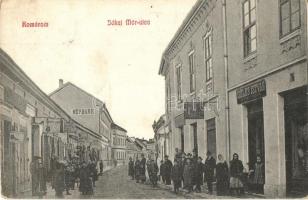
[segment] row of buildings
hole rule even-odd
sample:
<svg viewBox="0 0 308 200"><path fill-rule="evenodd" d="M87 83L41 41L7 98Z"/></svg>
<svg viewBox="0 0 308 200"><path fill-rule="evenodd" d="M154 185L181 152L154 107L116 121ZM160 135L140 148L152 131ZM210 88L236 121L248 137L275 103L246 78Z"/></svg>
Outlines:
<svg viewBox="0 0 308 200"><path fill-rule="evenodd" d="M80 160L88 161L90 160L103 161L104 168L109 168L118 164L126 164L129 157L135 157L148 149L146 144L142 146L133 139L128 136L126 130L114 122L107 108L105 103L72 83L69 82L65 83L60 78L58 87L55 91L48 95L41 90L1 48L0 51L0 103L1 167L1 189L3 196L12 197L21 193L31 190L32 181L30 168L32 160L37 156L42 158L46 173L49 178L51 166L51 156L56 156L61 160L68 159L78 156Z"/></svg>
<svg viewBox="0 0 308 200"><path fill-rule="evenodd" d="M303 0L274 0L270 1L252 0L198 0L185 19L163 53L158 73L165 78L165 113L153 125L155 136L156 152L161 155L167 154L173 157L175 148L179 148L184 152L188 153L196 149L200 157L205 157L207 151L211 151L216 156L221 153L227 161L231 161L233 153L238 153L244 165L246 171L251 170L256 160L256 155L261 155L262 159L265 164L265 181L264 190L265 196L274 197L283 197L294 192L307 192L308 184L308 100L307 79L308 75L307 64L307 2Z"/></svg>

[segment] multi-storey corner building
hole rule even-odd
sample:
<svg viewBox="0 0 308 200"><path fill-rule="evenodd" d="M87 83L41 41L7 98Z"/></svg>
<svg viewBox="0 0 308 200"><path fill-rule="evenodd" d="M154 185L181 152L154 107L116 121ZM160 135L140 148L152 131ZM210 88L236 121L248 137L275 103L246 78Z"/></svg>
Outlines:
<svg viewBox="0 0 308 200"><path fill-rule="evenodd" d="M189 153L195 148L200 156L204 157L206 151L210 149L215 155L221 154L228 160L232 159L232 154L237 152L244 165L246 173L252 169L256 160L256 156L260 155L265 165L265 174L264 195L271 197L283 197L294 192L304 193L308 185L308 136L307 59L307 2L303 0L275 0L271 1L249 0L198 0L163 53L159 73L165 77L166 105L166 123L170 128L170 143L172 157L175 146Z"/></svg>
<svg viewBox="0 0 308 200"><path fill-rule="evenodd" d="M251 169L256 161L256 155L260 154L265 164L265 182L264 189L266 194L274 197L283 196L287 193L294 191L301 192L308 189L308 114L307 83L307 2L303 0L276 0L272 1L244 0L227 1L227 6L228 68L228 88L230 113L230 153L238 152L247 169Z"/></svg>
<svg viewBox="0 0 308 200"><path fill-rule="evenodd" d="M174 156L174 151L176 147L187 153L192 152L195 148L200 156L205 157L207 149L215 155L218 153L227 155L225 129L225 117L224 56L224 38L222 12L223 5L220 1L212 0L210 1L198 1L188 15L165 50L162 57L159 73L165 77L166 99L166 123L169 127L170 132L170 156Z"/></svg>

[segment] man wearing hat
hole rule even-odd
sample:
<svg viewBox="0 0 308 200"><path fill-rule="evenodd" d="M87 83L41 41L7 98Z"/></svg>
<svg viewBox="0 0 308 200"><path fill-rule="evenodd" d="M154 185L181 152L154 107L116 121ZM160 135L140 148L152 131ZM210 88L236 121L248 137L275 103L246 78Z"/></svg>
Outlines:
<svg viewBox="0 0 308 200"><path fill-rule="evenodd" d="M216 166L216 162L215 158L213 158L212 154L209 150L207 153L207 157L205 161L205 168L204 173L205 181L207 182L208 192L211 194L213 191L212 187L212 183L214 180L214 171Z"/></svg>
<svg viewBox="0 0 308 200"><path fill-rule="evenodd" d="M165 169L164 167L165 171L165 177L166 185L171 185L171 178L172 162L168 159L168 155L165 155L165 163L164 161Z"/></svg>
<svg viewBox="0 0 308 200"><path fill-rule="evenodd" d="M145 168L146 164L146 160L143 153L141 154L140 169L140 177L141 183L144 183L146 181L146 177L145 173L146 169Z"/></svg>
<svg viewBox="0 0 308 200"><path fill-rule="evenodd" d="M201 185L203 185L203 180L204 164L202 162L202 158L199 156L197 160L197 162L194 168L195 172L194 171L195 177L195 183L196 187L195 189L197 193L201 192Z"/></svg>

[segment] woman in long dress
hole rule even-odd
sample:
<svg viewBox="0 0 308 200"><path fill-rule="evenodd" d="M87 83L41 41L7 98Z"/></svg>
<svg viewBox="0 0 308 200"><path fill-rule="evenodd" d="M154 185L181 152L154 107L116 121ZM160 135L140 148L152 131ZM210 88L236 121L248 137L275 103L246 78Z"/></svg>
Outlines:
<svg viewBox="0 0 308 200"><path fill-rule="evenodd" d="M241 160L239 160L239 157L237 153L235 153L233 154L233 158L230 162L230 192L233 193L233 192L239 195L242 193L244 185L243 184L241 180L241 178L243 175L243 170L244 168Z"/></svg>
<svg viewBox="0 0 308 200"><path fill-rule="evenodd" d="M223 160L223 157L220 153L218 156L218 160L216 166L216 185L217 195L227 195L229 184L229 177L228 173L229 173L227 162Z"/></svg>

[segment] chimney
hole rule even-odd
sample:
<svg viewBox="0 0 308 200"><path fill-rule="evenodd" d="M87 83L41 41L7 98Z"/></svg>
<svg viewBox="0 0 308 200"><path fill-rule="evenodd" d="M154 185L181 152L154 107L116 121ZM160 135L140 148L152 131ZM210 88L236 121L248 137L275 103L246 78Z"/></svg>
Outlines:
<svg viewBox="0 0 308 200"><path fill-rule="evenodd" d="M63 85L63 79L59 79L59 87L60 89Z"/></svg>

